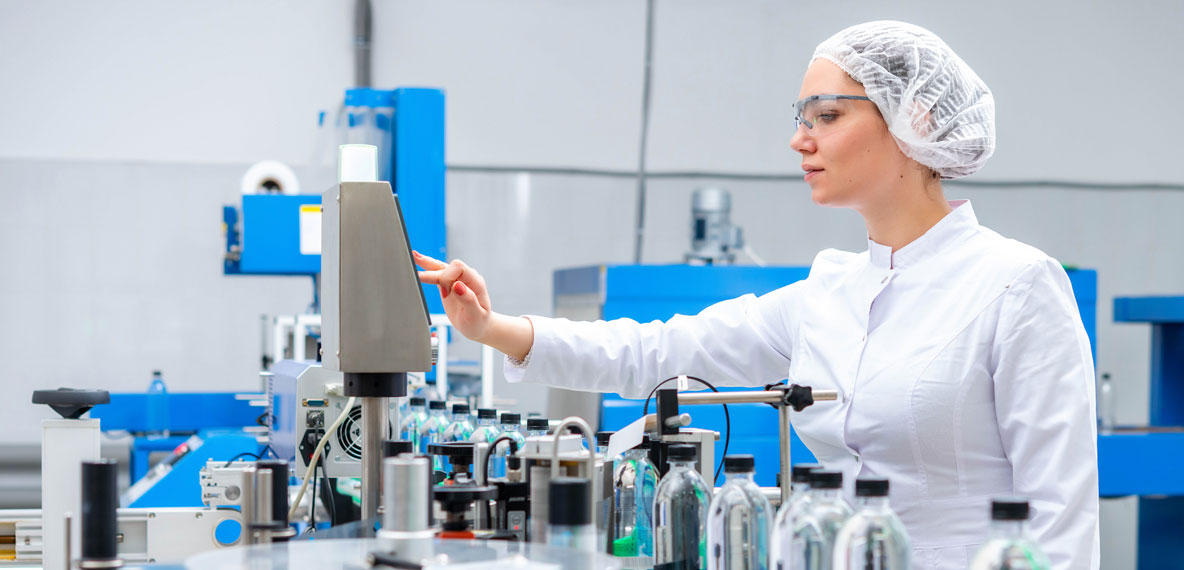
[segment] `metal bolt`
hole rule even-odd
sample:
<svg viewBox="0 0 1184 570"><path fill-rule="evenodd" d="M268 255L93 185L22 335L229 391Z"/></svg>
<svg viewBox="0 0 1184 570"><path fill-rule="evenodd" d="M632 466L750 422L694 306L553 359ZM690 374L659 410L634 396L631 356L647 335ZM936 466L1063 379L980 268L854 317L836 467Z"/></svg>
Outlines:
<svg viewBox="0 0 1184 570"><path fill-rule="evenodd" d="M198 519L202 518L202 513L195 513L195 518Z"/></svg>

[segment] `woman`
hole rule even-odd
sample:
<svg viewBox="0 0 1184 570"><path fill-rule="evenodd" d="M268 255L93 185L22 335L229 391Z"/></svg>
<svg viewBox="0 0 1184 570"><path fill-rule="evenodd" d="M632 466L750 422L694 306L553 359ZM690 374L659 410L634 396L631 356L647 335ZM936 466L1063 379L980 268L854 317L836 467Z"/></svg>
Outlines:
<svg viewBox="0 0 1184 570"><path fill-rule="evenodd" d="M447 314L461 334L507 354L507 379L644 397L657 381L682 373L754 387L782 379L840 392L840 401L813 406L792 417L796 431L821 463L842 470L849 485L859 474L887 477L892 481L892 503L911 535L915 568L964 569L988 533L988 498L1006 494L1027 495L1033 507L1032 532L1058 569L1098 568L1098 501L1092 356L1067 277L1059 263L1035 248L1005 238L978 224L969 202L946 202L940 181L975 173L994 150L994 104L988 87L939 38L922 28L897 22L873 22L848 28L819 45L803 80L792 147L803 156L805 179L817 204L855 209L865 218L869 250L859 254L826 249L815 258L808 278L760 297L750 295L716 304L697 315L644 324L627 320L587 323L537 317L510 317L493 312L482 276L458 260L448 264L418 256L423 282L439 284Z"/></svg>

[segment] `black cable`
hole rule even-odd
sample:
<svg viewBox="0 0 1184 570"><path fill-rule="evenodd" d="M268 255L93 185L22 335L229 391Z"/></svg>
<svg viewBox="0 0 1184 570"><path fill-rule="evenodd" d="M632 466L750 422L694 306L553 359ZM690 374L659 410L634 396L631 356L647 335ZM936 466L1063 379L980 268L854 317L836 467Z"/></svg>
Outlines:
<svg viewBox="0 0 1184 570"><path fill-rule="evenodd" d="M325 483L322 487L322 494L328 491L329 501L329 521L331 527L336 526L337 514L334 483L332 479L328 477L322 460L318 458L317 465L321 470Z"/></svg>
<svg viewBox="0 0 1184 570"><path fill-rule="evenodd" d="M224 465L224 467L232 464L236 460L243 457L253 457L257 462L260 458L259 455L249 452L243 452L236 455L227 461Z"/></svg>
<svg viewBox="0 0 1184 570"><path fill-rule="evenodd" d="M316 528L315 512L317 501L317 492L318 490L316 470L314 468L312 476L312 492L310 498L311 503L309 516L310 526L310 532L315 532Z"/></svg>
<svg viewBox="0 0 1184 570"><path fill-rule="evenodd" d="M726 431L725 440L722 456L726 458L730 442L730 416L728 404L722 404L725 416L725 427ZM662 386L671 381L679 379L682 376L675 376L659 382L649 394L646 399L643 409L643 417L648 415L648 407L651 400L656 393ZM719 393L719 390L710 383L700 378L692 376L686 376L687 379L696 381L706 386L714 392ZM718 465L713 478L713 484L717 483L723 466L723 461Z"/></svg>
<svg viewBox="0 0 1184 570"><path fill-rule="evenodd" d="M490 456L494 455L498 444L503 441L510 441L510 456L518 451L517 443L512 437L507 434L501 434L491 442L490 446L488 451L483 459L482 473L484 473L487 484L488 484L489 462Z"/></svg>

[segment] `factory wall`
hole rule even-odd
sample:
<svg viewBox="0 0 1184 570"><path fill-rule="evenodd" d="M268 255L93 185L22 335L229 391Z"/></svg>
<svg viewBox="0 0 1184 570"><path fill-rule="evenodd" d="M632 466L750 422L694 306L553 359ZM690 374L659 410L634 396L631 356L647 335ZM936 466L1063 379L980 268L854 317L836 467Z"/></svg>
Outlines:
<svg viewBox="0 0 1184 570"><path fill-rule="evenodd" d="M304 279L222 277L220 206L237 201L238 176L254 161L277 158L295 166L307 191L318 191L332 181L329 135L315 126L318 112L333 109L352 79L351 2L90 2L1 0L0 16L0 216L0 356L5 364L0 448L36 444L42 412L27 402L32 388L66 385L140 391L159 367L174 391L247 389L257 385L260 314L300 313L312 298ZM1168 0L1118 3L1008 1L975 5L916 1L828 2L657 0L655 11L648 169L667 173L706 172L730 175L650 180L643 262L676 262L688 246L689 193L699 185L716 184L733 192L734 214L756 252L771 263L807 264L821 248L863 249L862 223L852 212L821 209L810 204L805 185L792 179L800 159L788 146L793 103L813 45L846 25L878 18L904 19L936 30L984 78L997 97L999 147L995 156L973 180L988 186L947 185L950 198L971 198L983 224L1044 249L1065 263L1099 269L1098 369L1114 374L1120 423L1146 421L1149 332L1145 327L1110 323L1114 295L1182 292L1181 241L1172 233L1184 204L1179 185L1152 191L1143 185L1184 183L1184 165L1176 156L1184 120L1169 97L1184 90L1184 76L1165 72L1184 32L1182 5ZM643 0L375 2L374 75L376 86L439 86L447 90L448 219L450 251L487 274L496 310L549 315L553 269L596 263L631 262L636 182L623 175L638 168L646 12ZM1130 501L1104 506L1104 568L1131 567L1133 524ZM498 382L497 394L525 409L544 409L546 391ZM749 175L791 175L762 181Z"/></svg>

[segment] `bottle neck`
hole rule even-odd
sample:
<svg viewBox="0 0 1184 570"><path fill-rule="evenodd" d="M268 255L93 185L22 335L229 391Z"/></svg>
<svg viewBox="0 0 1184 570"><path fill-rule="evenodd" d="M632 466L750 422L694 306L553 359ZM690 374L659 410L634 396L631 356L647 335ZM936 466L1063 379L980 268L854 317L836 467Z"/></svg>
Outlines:
<svg viewBox="0 0 1184 570"><path fill-rule="evenodd" d="M1017 539L1022 538L1027 536L1027 526L1028 522L1025 520L992 520L991 525L991 534L993 538Z"/></svg>
<svg viewBox="0 0 1184 570"><path fill-rule="evenodd" d="M516 424L509 423L511 424L500 424L501 430L505 432L519 432L519 426Z"/></svg>
<svg viewBox="0 0 1184 570"><path fill-rule="evenodd" d="M810 487L808 483L800 482L796 483L791 483L791 494L800 496L810 491Z"/></svg>
<svg viewBox="0 0 1184 570"><path fill-rule="evenodd" d="M669 470L671 472L678 470L693 470L695 465L694 461L682 460L668 460Z"/></svg>
<svg viewBox="0 0 1184 570"><path fill-rule="evenodd" d="M726 472L725 483L734 482L738 483L749 482L754 482L755 473L752 471L746 471L744 472Z"/></svg>
<svg viewBox="0 0 1184 570"><path fill-rule="evenodd" d="M874 511L885 511L890 510L889 498L885 496L863 496L856 498L856 505L859 510Z"/></svg>
<svg viewBox="0 0 1184 570"><path fill-rule="evenodd" d="M842 499L842 489L812 488L810 492L816 500L829 501L837 501Z"/></svg>
<svg viewBox="0 0 1184 570"><path fill-rule="evenodd" d="M497 420L485 418L487 419L478 419L477 425L482 426L494 426Z"/></svg>
<svg viewBox="0 0 1184 570"><path fill-rule="evenodd" d="M458 413L452 413L452 420L457 423L464 422L468 422L469 418L468 414Z"/></svg>
<svg viewBox="0 0 1184 570"><path fill-rule="evenodd" d="M640 459L644 459L648 460L649 456L649 449L634 448L626 452L625 456L627 459L631 459L635 460Z"/></svg>

